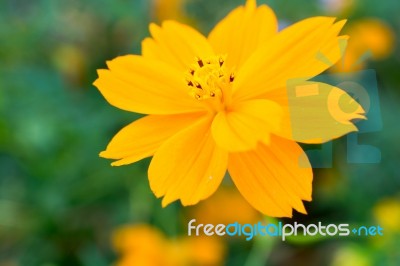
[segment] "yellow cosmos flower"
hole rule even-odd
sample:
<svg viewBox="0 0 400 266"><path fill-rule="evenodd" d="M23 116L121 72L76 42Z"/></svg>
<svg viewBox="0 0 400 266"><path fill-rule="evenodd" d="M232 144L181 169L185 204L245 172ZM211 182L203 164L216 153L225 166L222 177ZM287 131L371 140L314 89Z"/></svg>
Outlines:
<svg viewBox="0 0 400 266"><path fill-rule="evenodd" d="M335 253L331 264L328 265L333 266L372 266L373 264L371 257L370 258L371 251L367 250L364 246L354 243L349 243L339 247Z"/></svg>
<svg viewBox="0 0 400 266"><path fill-rule="evenodd" d="M186 237L174 239L169 239L163 234L155 228L145 224L138 225L128 225L118 228L114 233L112 239L115 250L119 253L120 257L118 261L113 265L118 266L129 266L134 265L157 266L175 266L198 265L203 265L214 266L223 265L225 254L225 247L218 238L208 237Z"/></svg>
<svg viewBox="0 0 400 266"><path fill-rule="evenodd" d="M311 201L312 181L312 169L300 146L295 142L318 143L330 140L357 129L350 120L363 117L363 109L343 91L327 84L305 81L330 67L325 61L336 63L341 55L339 42L348 37L338 35L345 21L336 22L334 17L315 17L303 20L279 32L276 18L272 10L266 5L257 6L255 0L248 0L245 6L238 7L225 18L205 37L194 29L174 21L164 21L161 26L150 24L151 38L146 38L142 44L142 55L132 55L122 56L108 62L108 70L98 70L99 77L94 83L109 103L124 110L148 115L127 126L118 133L100 155L106 158L117 159L111 164L117 166L132 163L149 156L153 156L148 172L150 187L157 197L163 197L163 207L178 199L185 205L193 205L213 194L220 184L227 170L236 186L245 199L255 208L266 215L280 217L292 215L292 208L306 214L302 200ZM290 79L305 80L293 96L288 95L286 87ZM353 112L345 112L338 102L351 104ZM327 60L319 60L321 53Z"/></svg>
<svg viewBox="0 0 400 266"><path fill-rule="evenodd" d="M346 72L359 70L364 68L368 59L371 59L366 56L370 56L372 60L381 60L386 58L393 52L395 44L395 35L392 29L385 22L375 18L365 18L355 22L348 28L347 33L353 37L349 40L344 57L344 58L337 63L331 70L339 72Z"/></svg>
<svg viewBox="0 0 400 266"><path fill-rule="evenodd" d="M374 208L373 211L374 216L377 221L379 225L389 232L391 232L386 234L388 234L396 232L400 232L400 200L395 198L389 198L381 200Z"/></svg>

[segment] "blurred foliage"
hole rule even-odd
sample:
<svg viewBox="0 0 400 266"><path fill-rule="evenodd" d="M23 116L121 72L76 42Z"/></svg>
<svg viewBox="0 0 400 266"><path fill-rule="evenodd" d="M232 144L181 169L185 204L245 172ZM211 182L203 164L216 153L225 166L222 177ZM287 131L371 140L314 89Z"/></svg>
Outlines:
<svg viewBox="0 0 400 266"><path fill-rule="evenodd" d="M146 175L149 159L133 165L115 168L109 166L109 162L98 157L112 136L121 128L140 116L111 108L91 84L96 78L96 69L105 67L105 61L126 53L140 53L140 41L148 35L147 23L168 18L181 18L207 33L218 20L243 1L186 0L160 6L156 1L136 0L99 1L1 0L0 6L0 266L110 265L118 259L111 245L112 230L124 224L148 223L162 231L167 239L186 235L186 224L193 216L217 213L220 208L235 209L217 204L199 205L199 210L182 208L178 202L164 209L150 191ZM391 205L382 211L382 198L400 196L400 173L398 169L400 154L398 111L400 96L400 54L398 38L400 34L400 1L354 0L289 1L258 1L268 3L276 12L282 26L286 26L298 20L315 15L330 15L348 19L349 26L364 18L380 20L392 30L395 40L394 46L388 58L367 60L364 67L376 69L378 76L383 124L383 131L363 134L358 141L380 148L382 155L381 164L350 165L346 160L346 139L334 141L334 168L315 170L313 201L306 204L309 215L295 215L294 220L305 223L320 221L327 223L341 222L371 225L383 220L379 213L398 213L398 204ZM301 242L274 242L261 238L249 243L241 239L223 239L227 246L226 265L303 265L346 265L385 265L399 265L400 255L392 251L400 249L400 234L396 231L380 241L364 237L354 238L313 239Z"/></svg>

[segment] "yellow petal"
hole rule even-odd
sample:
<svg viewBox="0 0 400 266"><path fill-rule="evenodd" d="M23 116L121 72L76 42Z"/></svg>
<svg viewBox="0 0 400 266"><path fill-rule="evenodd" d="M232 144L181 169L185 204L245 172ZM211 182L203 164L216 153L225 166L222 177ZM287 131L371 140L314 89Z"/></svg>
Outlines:
<svg viewBox="0 0 400 266"><path fill-rule="evenodd" d="M292 208L302 213L306 213L302 201L303 200L311 201L312 183L312 170L308 159L298 144L292 141L281 138L276 136L272 136L270 145L259 144L256 150L246 152L230 154L229 159L228 169L233 181L246 200L255 208L266 215L276 217L292 217Z"/></svg>
<svg viewBox="0 0 400 266"><path fill-rule="evenodd" d="M338 88L324 83L305 81L301 81L291 86L287 89L276 90L267 97L280 103L284 111L284 115L282 127L278 135L300 142L307 143L322 143L342 136L350 132L357 131L357 127L351 122L354 120L365 119L363 107L344 91Z"/></svg>
<svg viewBox="0 0 400 266"><path fill-rule="evenodd" d="M194 29L186 25L173 21L164 21L161 28L155 24L150 24L150 31L153 38L147 38L142 43L142 53L145 58L161 60L178 69L181 71L189 71L190 65L194 63L197 57L208 57L213 55L213 50L205 37L200 33Z"/></svg>
<svg viewBox="0 0 400 266"><path fill-rule="evenodd" d="M347 37L338 37L339 32L346 21L340 21L334 24L334 18L324 17L315 17L303 20L283 30L276 35L261 49L252 55L237 75L233 87L233 99L240 100L253 98L275 89L285 87L288 80L302 78L307 79L316 76L338 61L342 55L341 50Z"/></svg>
<svg viewBox="0 0 400 266"><path fill-rule="evenodd" d="M199 121L193 125L175 135L164 143L156 152L151 162L148 173L151 188L157 197L164 196L162 203L165 206L174 201L180 199L183 205L192 205L210 196L218 187L226 171L227 163L227 153L216 146L209 129L211 121L210 117Z"/></svg>
<svg viewBox="0 0 400 266"><path fill-rule="evenodd" d="M106 150L100 153L101 157L112 159L120 159L117 161L112 163L113 166L118 166L133 163L142 159L153 155L161 144L179 131L192 124L200 118L202 114L195 113L191 114L167 115L150 115L142 118L130 124L117 133L108 145Z"/></svg>
<svg viewBox="0 0 400 266"><path fill-rule="evenodd" d="M208 39L213 47L215 52L221 54L227 54L227 64L238 69L250 56L255 50L265 45L271 37L276 33L278 28L277 24L277 20L273 11L268 6L264 5L257 7L254 0L248 0L246 6L239 7L229 13L224 19L219 22L209 34Z"/></svg>
<svg viewBox="0 0 400 266"><path fill-rule="evenodd" d="M247 101L234 105L231 110L218 113L214 119L212 126L212 133L215 140L218 145L228 151L243 151L256 148L258 141L263 141L268 143L270 132L277 132L281 123L282 111L279 105L272 101L259 99Z"/></svg>
<svg viewBox="0 0 400 266"><path fill-rule="evenodd" d="M94 83L109 103L121 109L134 112L146 114L173 114L198 111L202 109L200 104L190 96L182 74L160 61L147 59L140 56L131 55L122 56L108 62L109 70L98 70L99 77Z"/></svg>

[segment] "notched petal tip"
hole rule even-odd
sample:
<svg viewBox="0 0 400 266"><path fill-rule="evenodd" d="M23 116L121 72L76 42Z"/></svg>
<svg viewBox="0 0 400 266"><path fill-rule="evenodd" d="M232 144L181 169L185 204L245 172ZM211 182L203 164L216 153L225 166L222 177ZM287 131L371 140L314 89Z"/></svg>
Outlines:
<svg viewBox="0 0 400 266"><path fill-rule="evenodd" d="M169 204L173 202L174 201L167 201L165 196L164 196L161 202L162 208L166 208Z"/></svg>
<svg viewBox="0 0 400 266"><path fill-rule="evenodd" d="M99 157L112 160L117 160L110 163L110 165L114 167L115 166L120 166L125 165L130 163L132 163L123 158L117 158L107 155L106 156L104 151L99 154Z"/></svg>
<svg viewBox="0 0 400 266"><path fill-rule="evenodd" d="M154 32L160 29L160 26L153 22L149 24L149 30L151 35L153 36L153 32Z"/></svg>
<svg viewBox="0 0 400 266"><path fill-rule="evenodd" d="M116 60L120 57L117 57L111 60L106 60L106 62L105 62L108 68L110 69L110 66L114 60Z"/></svg>
<svg viewBox="0 0 400 266"><path fill-rule="evenodd" d="M120 158L116 158L112 156L109 155L107 151L103 151L99 153L99 157L101 158L117 160L118 161L111 162L110 165L114 167L115 166L121 166L125 164L127 163L120 162L124 160L123 159L119 160L117 159L120 159Z"/></svg>
<svg viewBox="0 0 400 266"><path fill-rule="evenodd" d="M302 198L303 201L311 202L312 200L312 195L311 192L309 196L308 194L307 196Z"/></svg>
<svg viewBox="0 0 400 266"><path fill-rule="evenodd" d="M321 26L322 24L327 25L333 25L337 19L337 17L323 16L315 16L313 17L306 18L304 19L299 21L292 25L292 26L301 23L310 23L310 25L312 25ZM290 25L289 27L291 27Z"/></svg>
<svg viewBox="0 0 400 266"><path fill-rule="evenodd" d="M106 150L102 151L99 153L99 157L107 159L109 159L118 160L122 158L120 156L116 156L115 153L113 156L113 152L109 152L111 151L107 148Z"/></svg>
<svg viewBox="0 0 400 266"><path fill-rule="evenodd" d="M97 87L98 81L99 81L102 70L107 70L105 69L96 69L97 78L92 82L92 86L93 84L96 88Z"/></svg>
<svg viewBox="0 0 400 266"><path fill-rule="evenodd" d="M294 207L295 210L300 213L307 215L307 212L303 203L304 202L300 202L297 206Z"/></svg>
<svg viewBox="0 0 400 266"><path fill-rule="evenodd" d="M156 195L158 199L159 198L163 197L161 203L162 207L164 208L171 204L172 203L179 200L182 206L189 206L197 204L200 200L201 199L197 199L194 201L191 199L183 198L179 198L179 196L177 195L173 195L172 193L167 192L163 195L159 196Z"/></svg>
<svg viewBox="0 0 400 266"><path fill-rule="evenodd" d="M180 199L171 197L170 196L166 194L162 199L161 204L163 209L164 208L165 208L172 203L174 203L176 201L180 200L181 205L185 207L188 206L196 205L200 200L195 200L197 201L190 202L184 199Z"/></svg>
<svg viewBox="0 0 400 266"><path fill-rule="evenodd" d="M117 163L120 161L114 161L116 162L112 162L110 165L114 167L121 166L125 164Z"/></svg>
<svg viewBox="0 0 400 266"><path fill-rule="evenodd" d="M175 25L181 26L188 27L187 25L174 20L164 20L161 25L162 27L177 26Z"/></svg>
<svg viewBox="0 0 400 266"><path fill-rule="evenodd" d="M102 85L107 78L108 76L111 72L109 69L97 69L96 72L98 77L97 78L92 84L101 92L102 90Z"/></svg>
<svg viewBox="0 0 400 266"><path fill-rule="evenodd" d="M347 22L347 19L341 19L343 20L339 20L334 23L335 27L339 28L337 29L342 29Z"/></svg>
<svg viewBox="0 0 400 266"><path fill-rule="evenodd" d="M256 0L247 0L245 5L246 9L255 9L257 7L257 3Z"/></svg>
<svg viewBox="0 0 400 266"><path fill-rule="evenodd" d="M104 73L109 72L109 70L107 69L97 69L96 72L98 76L98 78L92 83L94 83L98 82L101 77Z"/></svg>
<svg viewBox="0 0 400 266"><path fill-rule="evenodd" d="M102 151L99 153L99 157L106 158L108 158L106 154L106 151Z"/></svg>
<svg viewBox="0 0 400 266"><path fill-rule="evenodd" d="M150 23L149 26L149 31L152 38L152 39L157 41L158 37L156 36L160 36L160 35L162 31L162 30L161 26L160 26L155 23Z"/></svg>
<svg viewBox="0 0 400 266"><path fill-rule="evenodd" d="M141 41L142 53L143 56L143 50L147 45L151 45L154 41L154 39L150 37L147 37L145 38Z"/></svg>

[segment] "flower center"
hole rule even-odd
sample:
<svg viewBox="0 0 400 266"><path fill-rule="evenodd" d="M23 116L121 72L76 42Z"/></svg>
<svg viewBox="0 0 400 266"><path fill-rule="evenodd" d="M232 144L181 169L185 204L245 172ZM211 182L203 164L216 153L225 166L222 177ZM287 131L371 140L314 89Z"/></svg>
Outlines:
<svg viewBox="0 0 400 266"><path fill-rule="evenodd" d="M187 76L187 84L190 88L189 93L191 96L198 100L219 99L220 103L224 102L224 95L226 97L230 90L231 84L234 80L234 74L227 69L225 62L227 56L219 55L203 58L196 58L196 62L191 67Z"/></svg>

